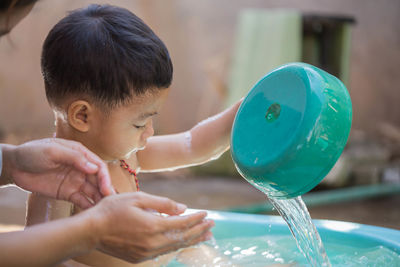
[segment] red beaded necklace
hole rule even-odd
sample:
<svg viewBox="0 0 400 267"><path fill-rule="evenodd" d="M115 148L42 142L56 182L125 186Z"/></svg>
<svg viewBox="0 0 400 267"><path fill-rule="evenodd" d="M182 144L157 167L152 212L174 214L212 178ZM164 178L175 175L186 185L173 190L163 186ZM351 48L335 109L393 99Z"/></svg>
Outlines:
<svg viewBox="0 0 400 267"><path fill-rule="evenodd" d="M125 169L132 175L134 176L134 178L136 186L137 191L140 191L139 186L139 182L137 176L137 174L135 170L130 168L130 166L124 161L126 160L120 160L120 166Z"/></svg>

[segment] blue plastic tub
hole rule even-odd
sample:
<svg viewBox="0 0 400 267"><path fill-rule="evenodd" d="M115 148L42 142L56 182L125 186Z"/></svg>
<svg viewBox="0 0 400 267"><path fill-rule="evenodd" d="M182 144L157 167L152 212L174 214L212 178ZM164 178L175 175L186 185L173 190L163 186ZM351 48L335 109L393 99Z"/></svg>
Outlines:
<svg viewBox="0 0 400 267"><path fill-rule="evenodd" d="M280 216L258 215L216 211L208 211L208 217L216 222L213 232L215 239L215 243L210 244L216 247L221 255L232 258L232 262L241 266L265 266L276 263L293 263L297 266L308 266L307 261L298 249L286 223ZM328 220L313 220L319 232L332 266L400 266L400 231L392 229L354 223ZM197 210L188 210L189 213Z"/></svg>

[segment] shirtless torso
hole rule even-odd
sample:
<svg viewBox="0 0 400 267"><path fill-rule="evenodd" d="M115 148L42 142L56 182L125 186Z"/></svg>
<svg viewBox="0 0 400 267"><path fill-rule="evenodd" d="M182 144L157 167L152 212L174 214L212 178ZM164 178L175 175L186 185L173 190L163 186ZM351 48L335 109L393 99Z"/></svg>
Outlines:
<svg viewBox="0 0 400 267"><path fill-rule="evenodd" d="M31 194L29 198L26 221L27 226L66 217L68 217L80 212L80 209L69 202L57 200L49 198L36 194ZM150 266L160 266L164 265L174 257L174 253L162 256L157 259L157 261L151 260L138 264L133 264L108 255L96 250L88 254L77 257L73 260L67 261L63 266L73 266L77 267L82 266L111 266L115 267ZM113 186L118 193L135 192L138 188L137 184L135 180L135 176L122 166L120 161L116 161L108 163L108 166ZM134 153L126 162L130 169L137 171L139 170L138 160Z"/></svg>

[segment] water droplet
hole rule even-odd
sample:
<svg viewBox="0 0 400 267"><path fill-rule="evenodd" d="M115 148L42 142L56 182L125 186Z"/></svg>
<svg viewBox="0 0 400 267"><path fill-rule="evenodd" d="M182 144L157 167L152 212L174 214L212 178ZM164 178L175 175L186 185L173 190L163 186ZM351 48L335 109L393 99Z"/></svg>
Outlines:
<svg viewBox="0 0 400 267"><path fill-rule="evenodd" d="M213 261L214 265L215 264L221 260L223 258L219 257L216 257Z"/></svg>
<svg viewBox="0 0 400 267"><path fill-rule="evenodd" d="M228 250L224 252L224 255L230 255L232 253Z"/></svg>

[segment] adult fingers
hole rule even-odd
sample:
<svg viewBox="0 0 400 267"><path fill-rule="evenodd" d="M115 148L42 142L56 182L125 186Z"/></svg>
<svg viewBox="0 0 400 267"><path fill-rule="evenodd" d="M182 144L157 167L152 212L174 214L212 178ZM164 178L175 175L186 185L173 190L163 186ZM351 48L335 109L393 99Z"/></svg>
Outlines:
<svg viewBox="0 0 400 267"><path fill-rule="evenodd" d="M107 167L104 168L106 169L100 169L98 173L94 174L91 174L87 175L87 178L90 183L94 186L98 188L99 188L100 193L104 196L113 195L111 194L116 194L115 190L110 182L108 178L109 176Z"/></svg>
<svg viewBox="0 0 400 267"><path fill-rule="evenodd" d="M104 164L104 162L98 156L83 145L79 142L60 138L57 138L53 139L55 142L63 146L77 151L83 154L92 162L98 164Z"/></svg>
<svg viewBox="0 0 400 267"><path fill-rule="evenodd" d="M148 259L161 255L166 254L179 249L192 246L205 241L210 240L213 236L211 232L209 231L205 231L199 235L195 236L191 239L183 240L184 241L179 240L175 240L173 239L168 241L164 246L158 248L150 249L152 250L141 251L141 254L144 254L147 259Z"/></svg>
<svg viewBox="0 0 400 267"><path fill-rule="evenodd" d="M195 237L195 238L188 240L184 241L186 242L176 243L171 246L165 248L168 252L177 250L178 249L192 246L197 244L201 242L204 242L210 240L213 236L213 235L211 231L208 231L204 232L200 235Z"/></svg>
<svg viewBox="0 0 400 267"><path fill-rule="evenodd" d="M93 202L92 204L85 195L80 192L75 192L67 199L65 200L69 201L73 203L82 209L86 209L91 207L93 206Z"/></svg>
<svg viewBox="0 0 400 267"><path fill-rule="evenodd" d="M211 220L203 220L203 221L186 229L182 230L178 230L178 231L174 229L168 231L164 233L165 238L167 239L167 243L171 243L173 241L187 242L202 235L206 232L207 232L215 225L213 221Z"/></svg>
<svg viewBox="0 0 400 267"><path fill-rule="evenodd" d="M212 227L216 225L215 224L214 221L210 220L204 220L203 222L194 226L183 232L182 240L184 240L184 242L190 242L191 240L203 235L204 233L209 232Z"/></svg>
<svg viewBox="0 0 400 267"><path fill-rule="evenodd" d="M98 166L90 162L85 156L85 155L80 152L65 146L63 147L56 147L52 146L49 150L47 154L53 162L59 164L72 166L82 172L91 174L98 171Z"/></svg>
<svg viewBox="0 0 400 267"><path fill-rule="evenodd" d="M98 203L102 198L102 197L97 187L95 187L91 184L89 182L85 182L81 187L80 190L91 199L96 203Z"/></svg>
<svg viewBox="0 0 400 267"><path fill-rule="evenodd" d="M107 165L104 165L104 167L101 167L98 172L97 174L98 178L98 185L99 183L100 192L105 196L116 194L116 192L113 186L112 185L110 176Z"/></svg>
<svg viewBox="0 0 400 267"><path fill-rule="evenodd" d="M141 192L137 192L139 193L133 193L136 194L136 202L137 206L143 209L148 209L157 211L161 213L165 213L171 215L176 215L180 214L186 210L186 205L179 203L176 202L168 198L156 196Z"/></svg>
<svg viewBox="0 0 400 267"><path fill-rule="evenodd" d="M73 165L76 168L86 174L93 174L97 172L97 183L99 186L101 193L105 196L115 194L115 191L111 184L111 180L107 166L100 158L88 149L78 142L62 139L53 139L58 143L64 147L64 153L57 154L53 157L57 163L61 163Z"/></svg>
<svg viewBox="0 0 400 267"><path fill-rule="evenodd" d="M192 227L200 223L204 220L207 215L208 214L204 211L200 211L195 213L183 216L173 216L162 218L167 231L169 230L180 229L187 229Z"/></svg>
<svg viewBox="0 0 400 267"><path fill-rule="evenodd" d="M99 188L97 187L99 187L98 183L98 179L96 175L94 174L88 174L90 175L86 175L86 181L88 182L95 187Z"/></svg>
<svg viewBox="0 0 400 267"><path fill-rule="evenodd" d="M157 241L158 247L154 249L160 249L168 247L172 247L174 248L178 246L188 246L188 244L192 244L192 240L195 240L202 236L206 233L210 231L211 228L216 224L211 220L203 220L196 224L185 229L173 228L159 234L158 237L158 243Z"/></svg>
<svg viewBox="0 0 400 267"><path fill-rule="evenodd" d="M74 149L84 154L89 161L82 166L82 171L86 170L88 174L93 173L93 166L90 164L95 164L97 167L97 183L99 186L101 192L105 197L112 194L116 194L115 190L112 185L107 165L95 154L88 149L80 143L78 142L68 140L60 139L60 141Z"/></svg>

